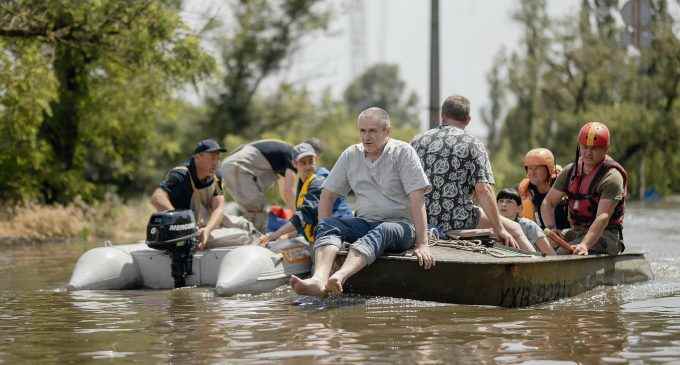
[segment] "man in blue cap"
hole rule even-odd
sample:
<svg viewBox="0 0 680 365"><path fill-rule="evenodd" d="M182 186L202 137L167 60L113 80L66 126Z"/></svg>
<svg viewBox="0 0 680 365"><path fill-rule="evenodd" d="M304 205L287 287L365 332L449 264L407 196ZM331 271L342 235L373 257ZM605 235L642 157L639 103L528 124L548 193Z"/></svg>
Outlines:
<svg viewBox="0 0 680 365"><path fill-rule="evenodd" d="M199 227L199 249L205 249L211 236L211 232L217 228L233 225L230 217L224 214L224 197L222 188L221 177L217 169L220 159L220 153L227 151L212 139L206 139L199 142L195 148L192 157L170 170L165 178L154 192L151 198L151 203L158 211L191 209L194 213Z"/></svg>

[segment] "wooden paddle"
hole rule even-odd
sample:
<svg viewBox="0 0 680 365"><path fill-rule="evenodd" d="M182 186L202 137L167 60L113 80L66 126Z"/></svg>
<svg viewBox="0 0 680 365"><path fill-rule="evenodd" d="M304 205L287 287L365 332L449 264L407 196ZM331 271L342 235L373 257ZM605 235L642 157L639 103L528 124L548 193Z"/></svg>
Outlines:
<svg viewBox="0 0 680 365"><path fill-rule="evenodd" d="M544 228L544 233L549 240L553 242L558 244L561 247L567 250L570 254L574 254L575 249L574 246L570 245L559 233L552 230L548 228Z"/></svg>

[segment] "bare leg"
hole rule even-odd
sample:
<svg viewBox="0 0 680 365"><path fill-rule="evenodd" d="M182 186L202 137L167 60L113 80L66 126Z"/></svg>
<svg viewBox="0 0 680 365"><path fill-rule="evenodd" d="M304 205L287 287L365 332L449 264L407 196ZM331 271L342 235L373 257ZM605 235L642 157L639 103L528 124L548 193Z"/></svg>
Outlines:
<svg viewBox="0 0 680 365"><path fill-rule="evenodd" d="M297 294L303 295L318 296L325 294L326 283L330 274L334 260L339 249L335 246L331 245L327 245L317 249L315 253L315 268L313 276L307 280L302 280L294 275L291 276L290 283L291 286Z"/></svg>
<svg viewBox="0 0 680 365"><path fill-rule="evenodd" d="M337 295L343 293L343 285L346 279L350 277L362 269L366 266L366 260L364 256L359 253L354 249L350 249L346 259L341 268L337 271L329 278L325 288L326 292L331 295Z"/></svg>

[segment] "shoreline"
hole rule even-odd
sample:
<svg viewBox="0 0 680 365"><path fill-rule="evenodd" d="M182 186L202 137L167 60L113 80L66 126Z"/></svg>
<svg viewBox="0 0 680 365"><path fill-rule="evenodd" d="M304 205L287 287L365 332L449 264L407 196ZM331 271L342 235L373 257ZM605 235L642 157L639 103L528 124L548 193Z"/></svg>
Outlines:
<svg viewBox="0 0 680 365"><path fill-rule="evenodd" d="M63 243L75 241L100 241L109 240L115 242L123 242L137 240L144 236L148 219L153 209L147 198L132 200L124 202L114 198L110 198L92 205L88 205L77 201L67 206L30 204L6 208L0 215L3 220L0 224L0 246L10 247L36 245L51 243Z"/></svg>
<svg viewBox="0 0 680 365"><path fill-rule="evenodd" d="M148 198L144 198L129 201L124 203L116 199L108 199L93 206L77 203L64 207L59 205L51 206L33 204L6 209L1 215L8 220L0 224L0 246L19 246L40 245L50 243L65 243L73 241L95 241L130 242L137 241L143 238L145 234L147 221L153 210ZM643 202L634 199L629 202L631 208L657 208L661 209L680 208L680 194L673 194L651 202Z"/></svg>

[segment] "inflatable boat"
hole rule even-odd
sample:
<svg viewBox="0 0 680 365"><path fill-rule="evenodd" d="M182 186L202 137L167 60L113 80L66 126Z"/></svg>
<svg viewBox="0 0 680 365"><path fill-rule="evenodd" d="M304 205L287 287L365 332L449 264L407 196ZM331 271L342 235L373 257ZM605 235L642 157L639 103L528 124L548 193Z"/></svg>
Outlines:
<svg viewBox="0 0 680 365"><path fill-rule="evenodd" d="M186 277L186 286L199 286L216 287L216 294L225 296L243 293L255 294L270 291L286 282L291 274L302 275L309 273L311 266L309 245L301 239L279 240L270 245L270 249L254 245L223 247L196 252L193 256L192 273ZM149 248L145 242L132 244L118 245L107 244L87 251L78 259L67 287L70 290L112 290L135 289L170 289L176 287L171 271L171 258L168 252Z"/></svg>

